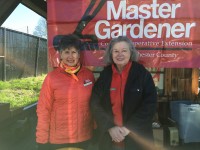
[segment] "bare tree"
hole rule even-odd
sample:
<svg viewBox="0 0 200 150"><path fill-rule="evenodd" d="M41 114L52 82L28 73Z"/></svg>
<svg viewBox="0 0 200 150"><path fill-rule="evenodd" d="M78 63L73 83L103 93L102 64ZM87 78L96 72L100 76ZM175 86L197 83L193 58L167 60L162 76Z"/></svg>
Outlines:
<svg viewBox="0 0 200 150"><path fill-rule="evenodd" d="M45 20L42 16L38 21L37 27L36 25L34 32L33 31L33 35L38 36L43 38L47 38L47 25L46 18Z"/></svg>

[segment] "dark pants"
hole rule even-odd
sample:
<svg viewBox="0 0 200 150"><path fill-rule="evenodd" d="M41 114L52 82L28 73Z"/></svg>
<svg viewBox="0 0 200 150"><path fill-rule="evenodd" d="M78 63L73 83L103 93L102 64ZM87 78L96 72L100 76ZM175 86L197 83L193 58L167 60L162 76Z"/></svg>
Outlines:
<svg viewBox="0 0 200 150"><path fill-rule="evenodd" d="M124 147L120 147L113 145L112 146L112 150L125 150L125 148Z"/></svg>

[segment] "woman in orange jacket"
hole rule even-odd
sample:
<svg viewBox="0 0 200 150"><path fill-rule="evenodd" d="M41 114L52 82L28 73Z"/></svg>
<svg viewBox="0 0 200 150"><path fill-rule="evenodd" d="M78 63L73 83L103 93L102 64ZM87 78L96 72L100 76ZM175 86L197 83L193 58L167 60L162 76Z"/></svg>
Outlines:
<svg viewBox="0 0 200 150"><path fill-rule="evenodd" d="M93 125L93 121L91 115L89 107L89 102L94 81L94 77L92 72L87 69L80 64L80 48L81 42L77 36L71 34L63 37L59 44L60 59L61 59L59 66L53 71L48 73L43 83L38 102L37 108L37 112L38 120L36 130L36 141L38 144L38 149L41 150L50 149L52 150L61 148L74 147L86 149L92 136Z"/></svg>

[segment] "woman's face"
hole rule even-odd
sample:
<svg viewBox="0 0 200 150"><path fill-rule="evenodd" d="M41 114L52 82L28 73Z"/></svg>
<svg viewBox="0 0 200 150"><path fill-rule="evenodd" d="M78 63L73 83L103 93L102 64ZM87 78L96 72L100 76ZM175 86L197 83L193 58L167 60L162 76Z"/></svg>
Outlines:
<svg viewBox="0 0 200 150"><path fill-rule="evenodd" d="M72 67L76 66L79 61L80 55L78 52L78 51L75 47L71 47L71 48L66 49L62 51L61 50L60 56L63 62L67 65L71 67Z"/></svg>
<svg viewBox="0 0 200 150"><path fill-rule="evenodd" d="M121 41L123 42L119 42L115 44L114 45L112 51L112 58L115 64L117 65L118 69L122 68L129 62L131 55L129 48L129 46L127 42Z"/></svg>

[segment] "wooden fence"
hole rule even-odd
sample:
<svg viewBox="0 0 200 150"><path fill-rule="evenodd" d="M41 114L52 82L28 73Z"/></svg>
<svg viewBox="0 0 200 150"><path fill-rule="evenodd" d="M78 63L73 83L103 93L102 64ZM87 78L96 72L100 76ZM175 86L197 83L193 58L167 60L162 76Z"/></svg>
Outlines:
<svg viewBox="0 0 200 150"><path fill-rule="evenodd" d="M47 39L45 39L31 35L24 33L0 27L0 80L4 81L16 78L20 78L24 77L35 76L42 74L47 73L48 67L47 58L48 60L47 43Z"/></svg>

